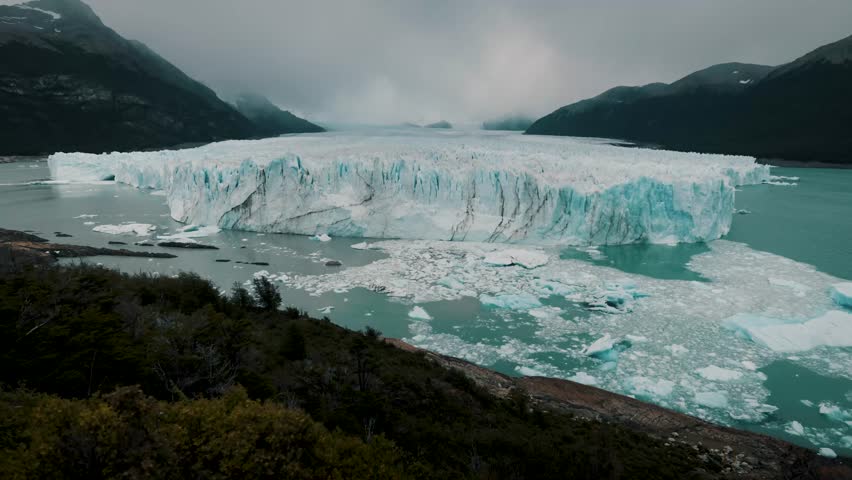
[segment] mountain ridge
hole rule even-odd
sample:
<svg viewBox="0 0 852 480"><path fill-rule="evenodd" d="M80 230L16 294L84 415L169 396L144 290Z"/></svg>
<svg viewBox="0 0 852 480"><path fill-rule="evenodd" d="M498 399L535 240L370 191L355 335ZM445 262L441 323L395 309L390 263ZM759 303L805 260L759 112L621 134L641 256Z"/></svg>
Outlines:
<svg viewBox="0 0 852 480"><path fill-rule="evenodd" d="M139 41L126 39L104 24L91 8L80 0L34 0L14 5L0 5L0 57L0 144L5 155L41 155L63 151L102 152L154 149L232 139L245 139L273 135L268 126L259 126L220 98L213 90L187 75L179 68Z"/></svg>
<svg viewBox="0 0 852 480"><path fill-rule="evenodd" d="M843 129L852 123L852 36L819 48L793 61L775 68L758 65L733 63L715 65L689 75L671 84L652 84L641 87L615 87L598 96L565 106L536 121L525 133L532 134L568 135L616 138L678 150L750 155L762 158L838 164L852 163L852 141ZM726 69L732 73L731 81L719 81Z"/></svg>

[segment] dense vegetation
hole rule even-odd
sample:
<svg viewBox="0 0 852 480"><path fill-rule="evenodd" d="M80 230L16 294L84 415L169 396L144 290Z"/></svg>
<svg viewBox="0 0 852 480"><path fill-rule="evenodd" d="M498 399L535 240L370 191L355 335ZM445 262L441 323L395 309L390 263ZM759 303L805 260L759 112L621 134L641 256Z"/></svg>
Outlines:
<svg viewBox="0 0 852 480"><path fill-rule="evenodd" d="M530 409L522 391L498 399L478 387L462 373L444 369L421 354L404 351L382 341L377 331L353 332L324 321L311 319L294 309L278 310L282 300L276 288L264 279L257 280L251 292L236 286L229 297L223 297L212 284L188 273L175 278L132 276L94 267L61 268L41 267L0 276L0 381L4 385L0 401L0 470L5 478L114 478L118 477L207 478L609 478L686 478L701 464L687 447L668 447L644 435L619 427Z"/></svg>
<svg viewBox="0 0 852 480"><path fill-rule="evenodd" d="M595 98L564 107L537 121L528 129L526 133L602 137L624 139L679 150L750 155L763 158L852 164L852 137L847 133L852 120L852 36L815 51L796 61L767 72L760 71L761 66L749 66L755 71L746 76L745 84L721 85L715 66L689 76L671 85L653 84L643 87L617 87ZM745 68L741 63L721 69L731 77L732 70ZM713 75L697 75L706 72Z"/></svg>

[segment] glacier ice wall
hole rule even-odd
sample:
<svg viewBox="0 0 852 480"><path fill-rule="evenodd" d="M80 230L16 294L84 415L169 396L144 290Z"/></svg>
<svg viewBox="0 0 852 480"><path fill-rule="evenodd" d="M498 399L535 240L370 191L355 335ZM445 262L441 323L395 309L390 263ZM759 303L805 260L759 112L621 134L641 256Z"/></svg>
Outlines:
<svg viewBox="0 0 852 480"><path fill-rule="evenodd" d="M692 242L716 239L728 232L734 207L734 186L761 182L769 178L769 169L746 157L694 154L618 147L579 139L463 132L374 131L367 133L340 133L283 137L256 141L226 141L188 150L104 154L57 153L48 159L54 179L80 181L111 179L137 187L165 190L172 218L182 222L253 231L342 236L569 245Z"/></svg>

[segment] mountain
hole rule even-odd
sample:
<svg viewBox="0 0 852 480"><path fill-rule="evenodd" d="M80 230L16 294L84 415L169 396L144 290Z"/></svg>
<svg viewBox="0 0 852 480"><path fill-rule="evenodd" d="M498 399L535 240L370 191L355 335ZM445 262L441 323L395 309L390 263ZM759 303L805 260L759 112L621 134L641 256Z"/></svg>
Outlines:
<svg viewBox="0 0 852 480"><path fill-rule="evenodd" d="M482 127L483 130L498 130L523 131L529 128L535 119L520 115L507 115L502 117L483 122Z"/></svg>
<svg viewBox="0 0 852 480"><path fill-rule="evenodd" d="M237 110L254 124L257 132L265 136L272 136L295 133L307 133L324 132L325 129L306 120L296 116L288 111L283 111L264 97L256 94L240 94L235 101L235 106Z"/></svg>
<svg viewBox="0 0 852 480"><path fill-rule="evenodd" d="M852 136L847 132L852 120L852 36L820 48L788 64L777 67L734 63L717 65L694 73L671 84L652 84L641 87L616 87L598 96L559 109L535 122L525 133L619 138L679 150L751 155L763 158L832 163L852 163Z"/></svg>
<svg viewBox="0 0 852 480"><path fill-rule="evenodd" d="M425 128L442 129L451 129L454 127L450 123L444 120L442 120L431 124L425 125Z"/></svg>
<svg viewBox="0 0 852 480"><path fill-rule="evenodd" d="M253 123L217 97L212 90L191 78L141 43L125 39L103 24L91 8L78 0L35 0L20 5L0 5L0 144L3 154L33 155L64 151L82 151L95 152L157 148L181 144L258 136Z"/></svg>

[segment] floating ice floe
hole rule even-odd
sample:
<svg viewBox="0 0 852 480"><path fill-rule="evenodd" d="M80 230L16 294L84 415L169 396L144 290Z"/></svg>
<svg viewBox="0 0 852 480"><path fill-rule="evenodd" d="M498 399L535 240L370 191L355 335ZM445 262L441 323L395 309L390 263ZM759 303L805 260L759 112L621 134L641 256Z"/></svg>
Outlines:
<svg viewBox="0 0 852 480"><path fill-rule="evenodd" d="M172 218L181 222L219 226L223 228L311 235L319 230L338 237L368 237L565 245L696 242L719 238L729 230L734 209L735 186L770 181L769 166L755 164L754 158L617 147L583 139L463 132L444 133L376 130L368 133L323 133L249 141L226 141L184 150L103 154L56 153L48 161L54 181L85 181L109 179L146 189L165 190Z"/></svg>
<svg viewBox="0 0 852 480"><path fill-rule="evenodd" d="M843 307L852 308L852 282L844 282L832 285L830 294L833 301L838 305Z"/></svg>
<svg viewBox="0 0 852 480"><path fill-rule="evenodd" d="M482 306L481 315L470 315L469 323L493 331L494 317L532 331L531 337L522 340L508 335L502 339L474 338L440 330L428 321L408 318L410 334L405 340L413 345L484 365L509 364L555 377L572 378L580 372L595 378L597 387L637 397L720 423L763 422L777 407L767 403L766 376L759 370L775 361L785 359L824 375L852 379L852 350L830 346L838 342L813 342L791 360L789 352L770 349L740 331L757 325L725 322L748 311L773 320L770 325L799 324L838 309L830 297L830 286L840 281L807 265L723 239L708 244L709 251L693 256L688 266L706 281L663 280L632 274L574 258L560 258L558 248L540 248L549 258L549 262L532 270L516 265L497 268L484 262L486 254L518 246L479 243L387 240L370 244L385 257L362 266L316 275L291 274L282 281L285 286L316 296L362 288L417 304L475 298ZM804 438L820 439L822 445L841 445L845 424L818 433L805 428ZM630 305L627 309L595 310L594 303L616 292ZM841 323L819 335L844 337ZM728 405L720 409L722 394ZM795 279L796 286L784 279Z"/></svg>
<svg viewBox="0 0 852 480"><path fill-rule="evenodd" d="M696 392L694 397L697 404L703 406L712 408L723 409L728 407L728 399L726 393L722 391L702 391L700 392Z"/></svg>
<svg viewBox="0 0 852 480"><path fill-rule="evenodd" d="M626 339L615 339L608 334L606 334L582 350L581 354L610 362L617 362L619 353L627 349L632 345L630 341Z"/></svg>
<svg viewBox="0 0 852 480"><path fill-rule="evenodd" d="M567 378L569 380L578 383L586 385L597 385L597 379L593 376L585 372L577 372L576 374Z"/></svg>
<svg viewBox="0 0 852 480"><path fill-rule="evenodd" d="M546 264L549 260L548 256L544 253L526 250L514 249L505 250L492 252L485 255L484 262L490 265L499 266L506 266L517 265L528 269L532 269Z"/></svg>
<svg viewBox="0 0 852 480"><path fill-rule="evenodd" d="M133 223L125 223L118 225L108 225L110 224L99 225L93 228L93 231L103 233L116 235L129 234L134 234L138 236L149 236L157 227L151 224Z"/></svg>
<svg viewBox="0 0 852 480"><path fill-rule="evenodd" d="M352 249L361 250L368 250L372 247L369 243L365 242L359 242L361 243L357 243L350 246Z"/></svg>
<svg viewBox="0 0 852 480"><path fill-rule="evenodd" d="M708 380L726 382L739 379L744 375L740 372L719 367L714 365L713 365L695 370L700 376Z"/></svg>
<svg viewBox="0 0 852 480"><path fill-rule="evenodd" d="M540 299L536 295L524 293L518 294L480 295L479 299L481 304L488 306L513 310L528 310L537 308L542 306Z"/></svg>
<svg viewBox="0 0 852 480"><path fill-rule="evenodd" d="M804 427L800 422L796 421L791 421L785 429L786 432L792 435L800 436L804 435Z"/></svg>
<svg viewBox="0 0 852 480"><path fill-rule="evenodd" d="M810 350L820 346L839 347L852 347L852 314L840 311L829 311L815 318L802 321L774 318L748 314L738 314L724 321L725 326L734 331L740 336L778 352L798 352Z"/></svg>
<svg viewBox="0 0 852 480"><path fill-rule="evenodd" d="M206 237L217 233L222 230L216 226L207 226L189 225L179 228L174 234L161 236L156 237L160 240L169 241L176 241L190 243L194 243L191 239Z"/></svg>
<svg viewBox="0 0 852 480"><path fill-rule="evenodd" d="M312 235L311 240L314 240L322 242L328 242L332 240L332 239L329 235L325 234L317 234L313 236Z"/></svg>
<svg viewBox="0 0 852 480"><path fill-rule="evenodd" d="M819 449L818 454L821 456L828 458L836 458L837 456L836 452L833 449L825 447L823 447Z"/></svg>
<svg viewBox="0 0 852 480"><path fill-rule="evenodd" d="M415 306L407 315L411 318L421 320L431 320L432 318L426 311L426 310L419 306Z"/></svg>

